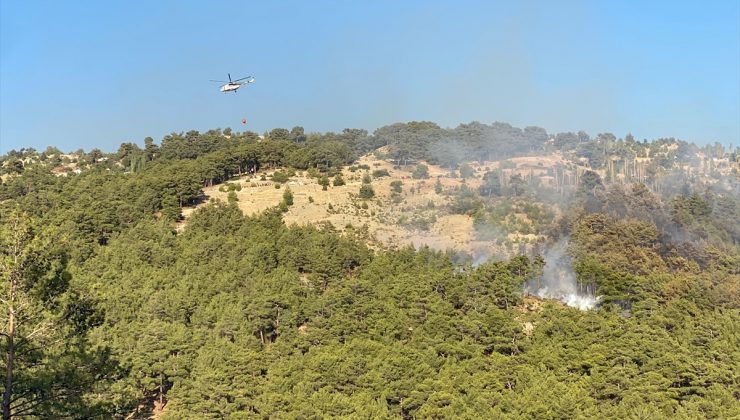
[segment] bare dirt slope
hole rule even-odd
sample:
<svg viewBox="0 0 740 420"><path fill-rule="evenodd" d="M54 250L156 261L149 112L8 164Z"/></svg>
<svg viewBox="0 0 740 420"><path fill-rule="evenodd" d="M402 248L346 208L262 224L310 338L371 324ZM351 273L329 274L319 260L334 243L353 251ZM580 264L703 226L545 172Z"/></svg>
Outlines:
<svg viewBox="0 0 740 420"><path fill-rule="evenodd" d="M472 217L448 213L445 206L451 198L446 193L463 184L462 179L449 177L449 170L428 164L430 178L423 180L412 179L411 173L415 166L394 168L393 164L369 154L359 159L357 164L370 166L370 171L358 170L354 172L345 167L342 174L346 182L344 186L329 186L327 191L323 191L317 180L299 172L278 190L270 179L271 172L265 172L267 180L260 180L262 173L250 178L246 177L231 182L238 182L242 188L236 192L239 207L246 215L252 215L279 204L282 199L286 186L292 190L295 202L284 216L286 224L316 224L328 222L341 231L351 228L368 228L370 246L394 248L409 245L420 247L425 245L438 250L453 250L467 253L474 257L501 254L505 249L492 241L476 241ZM362 201L358 196L364 174L379 169L386 169L391 176L372 179L372 183L376 198ZM214 198L226 201L228 193L219 190L219 184L203 189L207 198ZM402 181L400 197L393 201L390 183L394 181ZM428 220L428 231L415 227L412 222L416 219ZM437 194L434 187L438 176L443 188L443 194ZM478 187L479 179L468 179L467 184L472 188ZM193 209L183 209L186 219ZM477 175L482 178L483 167Z"/></svg>

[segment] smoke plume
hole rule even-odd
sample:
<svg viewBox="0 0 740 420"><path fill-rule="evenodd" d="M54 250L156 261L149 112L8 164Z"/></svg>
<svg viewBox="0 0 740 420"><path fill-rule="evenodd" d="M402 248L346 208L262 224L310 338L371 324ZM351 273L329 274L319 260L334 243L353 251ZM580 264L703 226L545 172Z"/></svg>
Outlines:
<svg viewBox="0 0 740 420"><path fill-rule="evenodd" d="M584 310L593 309L598 303L601 297L595 297L589 287L579 287L576 281L576 277L573 271L570 257L566 254L567 239L562 239L544 253L545 265L542 276L529 282L526 286L527 293L543 298L557 299L569 306Z"/></svg>

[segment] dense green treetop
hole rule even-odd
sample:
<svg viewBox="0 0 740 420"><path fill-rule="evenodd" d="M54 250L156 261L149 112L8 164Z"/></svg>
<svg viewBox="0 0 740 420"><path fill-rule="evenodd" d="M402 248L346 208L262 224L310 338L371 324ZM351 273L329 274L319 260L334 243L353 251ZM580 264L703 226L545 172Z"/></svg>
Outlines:
<svg viewBox="0 0 740 420"><path fill-rule="evenodd" d="M719 174L714 166L737 156L716 144L701 148L669 138L642 143L630 135L621 140L610 134L563 133L551 136L541 128L473 123L447 129L426 121L383 126L372 134L351 128L339 133L305 133L301 127L273 130L263 135L216 130L169 134L161 142L125 143L110 155L97 150L66 155L55 149L14 151L3 157L0 191L0 254L2 293L0 342L4 415L40 418L120 418L160 411L162 418L692 418L732 418L738 415L740 292L740 206L736 177ZM453 253L426 248L370 249L357 228L340 233L331 225L286 226L280 207L247 218L234 200L203 203L202 188L242 175L271 174L282 183L298 169L311 173L325 189L345 183L337 169L382 146L387 158L422 179L430 174L423 161L465 173L459 185L428 180L442 211L470 216L479 239L504 243L517 234L539 238L528 251L497 260L460 262ZM576 283L602 297L595 310L584 311L525 295L525 286L542 277L547 261L543 251L555 241L567 239ZM549 191L513 169L515 156L552 153L557 147L568 160L549 169L555 184ZM385 173L363 183L359 194L375 206ZM399 198L422 180L390 183L392 196ZM500 160L499 166L475 171L474 161ZM699 163L710 182L680 165ZM198 204L183 228L181 207ZM292 191L281 190L284 208L292 204ZM644 169L638 163L647 156L654 158ZM563 180L567 171L573 177L567 189Z"/></svg>

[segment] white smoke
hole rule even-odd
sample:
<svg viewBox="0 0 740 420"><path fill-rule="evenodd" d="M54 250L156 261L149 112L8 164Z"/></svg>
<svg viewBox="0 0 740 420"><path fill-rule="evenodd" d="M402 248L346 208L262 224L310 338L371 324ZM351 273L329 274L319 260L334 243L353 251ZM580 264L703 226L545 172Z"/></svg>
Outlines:
<svg viewBox="0 0 740 420"><path fill-rule="evenodd" d="M581 310L591 310L598 304L600 297L594 296L589 287L579 287L576 281L576 277L573 271L570 257L566 254L567 238L559 241L544 253L545 265L542 277L529 281L526 287L527 293L543 298L558 299L568 306L577 308Z"/></svg>

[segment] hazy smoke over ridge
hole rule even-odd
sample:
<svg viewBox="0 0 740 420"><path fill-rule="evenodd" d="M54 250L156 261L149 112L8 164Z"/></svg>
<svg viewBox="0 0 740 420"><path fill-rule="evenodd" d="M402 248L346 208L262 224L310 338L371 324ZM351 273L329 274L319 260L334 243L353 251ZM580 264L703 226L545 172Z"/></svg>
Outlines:
<svg viewBox="0 0 740 420"><path fill-rule="evenodd" d="M584 310L594 309L601 297L595 297L590 290L581 290L576 281L576 277L571 265L571 258L566 254L567 239L562 239L544 253L545 265L542 277L529 282L526 287L526 292L539 297L557 299L569 306Z"/></svg>

